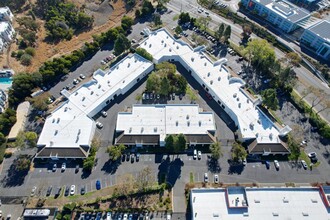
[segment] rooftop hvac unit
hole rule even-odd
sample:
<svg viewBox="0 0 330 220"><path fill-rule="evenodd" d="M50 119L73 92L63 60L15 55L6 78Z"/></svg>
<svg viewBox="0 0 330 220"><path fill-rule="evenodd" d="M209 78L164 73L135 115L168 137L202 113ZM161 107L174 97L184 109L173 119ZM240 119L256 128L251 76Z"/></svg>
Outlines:
<svg viewBox="0 0 330 220"><path fill-rule="evenodd" d="M238 108L241 108L241 103L238 103Z"/></svg>
<svg viewBox="0 0 330 220"><path fill-rule="evenodd" d="M55 123L55 118L53 118L52 123Z"/></svg>
<svg viewBox="0 0 330 220"><path fill-rule="evenodd" d="M60 122L60 118L58 118L57 121L58 124Z"/></svg>
<svg viewBox="0 0 330 220"><path fill-rule="evenodd" d="M55 134L55 137L58 133L58 130L55 130L54 136Z"/></svg>
<svg viewBox="0 0 330 220"><path fill-rule="evenodd" d="M110 84L110 80L108 80L107 83Z"/></svg>
<svg viewBox="0 0 330 220"><path fill-rule="evenodd" d="M176 121L176 126L178 126L178 121Z"/></svg>
<svg viewBox="0 0 330 220"><path fill-rule="evenodd" d="M190 121L187 121L187 125L189 128L190 124Z"/></svg>
<svg viewBox="0 0 330 220"><path fill-rule="evenodd" d="M234 93L233 96L235 99L237 97L237 93Z"/></svg>
<svg viewBox="0 0 330 220"><path fill-rule="evenodd" d="M157 132L157 127L154 127L154 132Z"/></svg>
<svg viewBox="0 0 330 220"><path fill-rule="evenodd" d="M204 66L207 66L207 62L206 63L205 61Z"/></svg>
<svg viewBox="0 0 330 220"><path fill-rule="evenodd" d="M162 40L161 43L164 43L164 40Z"/></svg>
<svg viewBox="0 0 330 220"><path fill-rule="evenodd" d="M82 101L86 100L85 99L85 95L83 98L82 96Z"/></svg>
<svg viewBox="0 0 330 220"><path fill-rule="evenodd" d="M218 77L218 81L222 80L221 79L221 77Z"/></svg>
<svg viewBox="0 0 330 220"><path fill-rule="evenodd" d="M175 41L173 41L173 45L175 45Z"/></svg>
<svg viewBox="0 0 330 220"><path fill-rule="evenodd" d="M199 123L200 128L202 123L200 120Z"/></svg>
<svg viewBox="0 0 330 220"><path fill-rule="evenodd" d="M207 76L210 77L210 72L208 72Z"/></svg>
<svg viewBox="0 0 330 220"><path fill-rule="evenodd" d="M149 48L153 47L152 46L152 44L149 44Z"/></svg>
<svg viewBox="0 0 330 220"><path fill-rule="evenodd" d="M194 61L194 57L192 57L191 59L192 63Z"/></svg>
<svg viewBox="0 0 330 220"><path fill-rule="evenodd" d="M130 67L130 63L128 63L128 69Z"/></svg>
<svg viewBox="0 0 330 220"><path fill-rule="evenodd" d="M93 95L94 93L94 91L91 91L90 95Z"/></svg>
<svg viewBox="0 0 330 220"><path fill-rule="evenodd" d="M169 52L173 51L171 50L173 49L169 48Z"/></svg>
<svg viewBox="0 0 330 220"><path fill-rule="evenodd" d="M66 106L64 109L64 112L66 112L68 108Z"/></svg>
<svg viewBox="0 0 330 220"><path fill-rule="evenodd" d="M175 48L179 49L179 46L178 46Z"/></svg>
<svg viewBox="0 0 330 220"><path fill-rule="evenodd" d="M213 80L211 80L210 82L211 86L213 84Z"/></svg>
<svg viewBox="0 0 330 220"><path fill-rule="evenodd" d="M141 127L141 133L143 133L144 129L144 127Z"/></svg>
<svg viewBox="0 0 330 220"><path fill-rule="evenodd" d="M189 114L187 114L186 118L188 121L189 117Z"/></svg>
<svg viewBox="0 0 330 220"><path fill-rule="evenodd" d="M132 131L132 127L129 128L129 133L133 132Z"/></svg>

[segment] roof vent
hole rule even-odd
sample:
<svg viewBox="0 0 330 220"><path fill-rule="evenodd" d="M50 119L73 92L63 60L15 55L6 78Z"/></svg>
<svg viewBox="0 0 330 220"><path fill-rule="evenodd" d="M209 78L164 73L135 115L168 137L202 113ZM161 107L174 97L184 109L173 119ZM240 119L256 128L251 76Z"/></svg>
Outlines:
<svg viewBox="0 0 330 220"><path fill-rule="evenodd" d="M259 133L256 133L256 137L260 136L259 135Z"/></svg>
<svg viewBox="0 0 330 220"><path fill-rule="evenodd" d="M128 69L130 67L130 63L128 63Z"/></svg>
<svg viewBox="0 0 330 220"><path fill-rule="evenodd" d="M143 133L144 129L144 127L141 127L141 133Z"/></svg>
<svg viewBox="0 0 330 220"><path fill-rule="evenodd" d="M173 45L175 45L175 41L173 41Z"/></svg>
<svg viewBox="0 0 330 220"><path fill-rule="evenodd" d="M258 124L261 124L261 122L259 118L257 121Z"/></svg>
<svg viewBox="0 0 330 220"><path fill-rule="evenodd" d="M244 217L248 217L249 215L249 213L248 212L244 212L243 215Z"/></svg>
<svg viewBox="0 0 330 220"><path fill-rule="evenodd" d="M58 130L55 130L54 136L55 134L55 137L58 133Z"/></svg>
<svg viewBox="0 0 330 220"><path fill-rule="evenodd" d="M64 112L66 112L68 108L66 106L64 109Z"/></svg>
<svg viewBox="0 0 330 220"><path fill-rule="evenodd" d="M162 40L161 43L164 43L164 40Z"/></svg>
<svg viewBox="0 0 330 220"><path fill-rule="evenodd" d="M271 132L269 135L270 140L274 139L273 138L273 134ZM284 200L283 199L283 201L284 201Z"/></svg>
<svg viewBox="0 0 330 220"><path fill-rule="evenodd" d="M55 118L53 118L52 123L55 123Z"/></svg>
<svg viewBox="0 0 330 220"><path fill-rule="evenodd" d="M153 47L152 46L152 44L149 44L149 48Z"/></svg>
<svg viewBox="0 0 330 220"><path fill-rule="evenodd" d="M132 127L129 128L129 133L133 132L132 131Z"/></svg>
<svg viewBox="0 0 330 220"><path fill-rule="evenodd" d="M78 129L78 135L80 135L81 131L81 129Z"/></svg>
<svg viewBox="0 0 330 220"><path fill-rule="evenodd" d="M304 216L308 216L310 215L306 212L302 212L302 215Z"/></svg>
<svg viewBox="0 0 330 220"><path fill-rule="evenodd" d="M167 40L169 36L166 36L166 38Z"/></svg>
<svg viewBox="0 0 330 220"><path fill-rule="evenodd" d="M82 96L82 101L86 100L85 99L85 95L83 98Z"/></svg>
<svg viewBox="0 0 330 220"><path fill-rule="evenodd" d="M175 48L179 49L179 46L178 46Z"/></svg>
<svg viewBox="0 0 330 220"><path fill-rule="evenodd" d="M101 88L101 84L99 84L98 87L99 90Z"/></svg>
<svg viewBox="0 0 330 220"><path fill-rule="evenodd" d="M222 80L221 79L221 77L218 77L218 81Z"/></svg>
<svg viewBox="0 0 330 220"><path fill-rule="evenodd" d="M157 127L154 127L154 132L157 132Z"/></svg>
<svg viewBox="0 0 330 220"><path fill-rule="evenodd" d="M283 203L289 203L289 200L285 197L283 197Z"/></svg>
<svg viewBox="0 0 330 220"><path fill-rule="evenodd" d="M247 99L247 103L249 103L249 99Z"/></svg>
<svg viewBox="0 0 330 220"><path fill-rule="evenodd" d="M57 121L58 124L60 122L60 118L58 118Z"/></svg>
<svg viewBox="0 0 330 220"><path fill-rule="evenodd" d="M207 76L210 77L210 72L208 72Z"/></svg>
<svg viewBox="0 0 330 220"><path fill-rule="evenodd" d="M125 83L125 80L123 80L123 83Z"/></svg>
<svg viewBox="0 0 330 220"><path fill-rule="evenodd" d="M93 95L94 93L94 91L91 91L90 95Z"/></svg>
<svg viewBox="0 0 330 220"><path fill-rule="evenodd" d="M252 129L253 131L254 125L251 121L250 126L249 124L251 131Z"/></svg>
<svg viewBox="0 0 330 220"><path fill-rule="evenodd" d="M189 128L190 124L190 121L187 121L187 125Z"/></svg>
<svg viewBox="0 0 330 220"><path fill-rule="evenodd" d="M237 97L237 93L234 93L233 96L235 99Z"/></svg>
<svg viewBox="0 0 330 220"><path fill-rule="evenodd" d="M189 115L187 113L186 119L188 120L189 119Z"/></svg>
<svg viewBox="0 0 330 220"><path fill-rule="evenodd" d="M279 213L275 212L273 212L272 215L277 217L278 215L279 217Z"/></svg>
<svg viewBox="0 0 330 220"><path fill-rule="evenodd" d="M75 92L75 96L78 95L78 92Z"/></svg>
<svg viewBox="0 0 330 220"><path fill-rule="evenodd" d="M256 203L260 203L260 200L256 199L253 201Z"/></svg>
<svg viewBox="0 0 330 220"><path fill-rule="evenodd" d="M211 86L213 84L213 80L211 80L210 82Z"/></svg>
<svg viewBox="0 0 330 220"><path fill-rule="evenodd" d="M238 96L236 100L239 101L239 97Z"/></svg>
<svg viewBox="0 0 330 220"><path fill-rule="evenodd" d="M137 63L137 59L135 59L134 62Z"/></svg>
<svg viewBox="0 0 330 220"><path fill-rule="evenodd" d="M169 48L169 52L173 51L171 50L173 49Z"/></svg>
<svg viewBox="0 0 330 220"><path fill-rule="evenodd" d="M213 217L216 218L220 217L219 216L219 213L213 213Z"/></svg>
<svg viewBox="0 0 330 220"><path fill-rule="evenodd" d="M311 202L313 203L317 203L319 202L315 199L311 199Z"/></svg>
<svg viewBox="0 0 330 220"><path fill-rule="evenodd" d="M199 127L201 127L202 122L200 120L199 123Z"/></svg>
<svg viewBox="0 0 330 220"><path fill-rule="evenodd" d="M176 126L178 126L178 121L176 121Z"/></svg>
<svg viewBox="0 0 330 220"><path fill-rule="evenodd" d="M144 45L146 45L148 43L145 41Z"/></svg>
<svg viewBox="0 0 330 220"><path fill-rule="evenodd" d="M206 63L205 61L204 66L207 66L207 62Z"/></svg>
<svg viewBox="0 0 330 220"><path fill-rule="evenodd" d="M191 59L192 63L194 61L194 57L192 57Z"/></svg>
<svg viewBox="0 0 330 220"><path fill-rule="evenodd" d="M78 135L75 142L76 144L79 140L79 136Z"/></svg>
<svg viewBox="0 0 330 220"><path fill-rule="evenodd" d="M165 47L168 45L165 43L164 46Z"/></svg>
<svg viewBox="0 0 330 220"><path fill-rule="evenodd" d="M241 108L241 103L238 103L238 108Z"/></svg>

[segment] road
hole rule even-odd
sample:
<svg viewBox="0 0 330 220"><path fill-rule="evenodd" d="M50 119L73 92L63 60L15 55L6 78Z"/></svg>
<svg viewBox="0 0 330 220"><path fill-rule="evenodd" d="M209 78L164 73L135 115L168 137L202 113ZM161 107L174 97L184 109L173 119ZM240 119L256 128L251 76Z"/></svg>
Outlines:
<svg viewBox="0 0 330 220"><path fill-rule="evenodd" d="M202 16L204 17L208 16L204 13L198 13L197 10L200 6L197 2L197 0L171 0L167 5L168 9L174 11L169 15L165 13L162 17L163 21L169 29L177 25L177 20L173 20L174 15L183 12L189 12L191 16L198 18ZM312 73L304 67L300 65L300 67L294 69L297 75L298 79L295 89L301 94L305 90L310 86L322 90L327 95L325 99L330 100L330 88ZM211 20L209 24L209 28L213 30L217 29L220 23L223 23L231 26L232 33L230 38L234 43L238 44L241 40L242 27L212 12L210 12L210 16ZM330 109L321 112L320 115L330 123ZM277 59L285 58L285 54L280 50L278 48L274 48ZM316 97L312 94L305 98L307 102L311 103L313 98ZM313 108L317 111L323 108L321 103ZM287 44L291 42L287 42L283 39L277 36L278 39ZM230 5L235 4L235 1L231 2L230 0ZM256 38L258 37L252 34L252 38ZM228 1L223 3L228 4Z"/></svg>

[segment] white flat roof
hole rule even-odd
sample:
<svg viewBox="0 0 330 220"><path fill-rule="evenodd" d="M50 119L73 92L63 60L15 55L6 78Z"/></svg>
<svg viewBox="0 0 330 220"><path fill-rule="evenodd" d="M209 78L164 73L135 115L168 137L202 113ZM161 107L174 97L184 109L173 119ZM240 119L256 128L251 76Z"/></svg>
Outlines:
<svg viewBox="0 0 330 220"><path fill-rule="evenodd" d="M246 188L246 196L248 204L248 208L228 208L225 189L192 189L191 194L192 218L194 220L216 219L220 220L224 219L229 220L239 220L243 219L250 220L281 219L285 220L290 219L295 220L306 219L319 220L317 219L330 220L330 215L329 210L323 202L318 188ZM232 198L228 202L233 203ZM239 199L243 199L240 196Z"/></svg>
<svg viewBox="0 0 330 220"><path fill-rule="evenodd" d="M109 70L105 72L100 69L96 71L93 76L93 80L88 83L86 83L76 90L70 95L69 99L72 104L76 106L87 114L91 112L107 99L113 94L117 93L125 88L137 77L144 71L152 66L153 64L142 57L136 54L132 56L128 56L119 63L114 66Z"/></svg>
<svg viewBox="0 0 330 220"><path fill-rule="evenodd" d="M6 30L7 30L10 25L8 22L0 22L0 33L5 31Z"/></svg>
<svg viewBox="0 0 330 220"><path fill-rule="evenodd" d="M107 71L96 70L93 77L94 79L84 84L71 93L65 90L64 93L68 100L54 111L52 113L46 120L38 141L38 145L44 145L48 147L78 147L81 145L89 145L95 130L95 123L90 117L95 116L90 114L95 114L98 112L93 111L106 101L108 98L119 90L124 89L131 82L132 78L140 74L148 68L152 66L153 64L140 56L136 54L126 57ZM130 67L128 67L128 63L130 63Z"/></svg>
<svg viewBox="0 0 330 220"><path fill-rule="evenodd" d="M134 105L131 112L122 112L118 113L116 129L118 131L124 131L125 134L137 135L144 134L159 134L162 142L164 140L167 134L177 134L181 133L186 134L206 134L210 131L214 131L216 130L213 112L200 112L199 105L164 105L160 104L158 105Z"/></svg>
<svg viewBox="0 0 330 220"><path fill-rule="evenodd" d="M279 132L272 122L262 111L255 107L251 98L242 92L241 88L245 83L242 79L233 77L223 65L219 65L219 62L213 62L202 52L192 48L186 43L175 39L170 35L166 29L160 29L154 32L151 32L144 42L141 43L141 47L145 49L157 60L159 60L164 57L167 59L173 59L176 57L180 57L197 75L204 83L218 98L215 97L215 101L219 99L228 106L235 115L230 115L239 127L243 139L250 139L257 138L259 143L278 143L279 141L278 136Z"/></svg>

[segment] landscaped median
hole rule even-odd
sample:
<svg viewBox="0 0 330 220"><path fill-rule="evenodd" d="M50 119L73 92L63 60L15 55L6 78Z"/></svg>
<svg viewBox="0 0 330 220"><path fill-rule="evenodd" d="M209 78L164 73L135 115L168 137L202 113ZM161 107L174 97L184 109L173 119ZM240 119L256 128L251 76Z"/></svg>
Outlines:
<svg viewBox="0 0 330 220"><path fill-rule="evenodd" d="M82 212L111 211L162 211L166 211L167 212L172 210L172 191L168 189L166 184L150 183L146 185L145 182L137 180L133 180L131 175L125 175L120 178L120 183L114 186L103 188L104 189L89 192L83 195L64 196L63 193L64 189L62 189L62 194L57 198L52 197L44 198L37 198L31 197L28 202L27 207L31 208L43 206L46 207L58 207L62 212L58 214L57 219L61 219L64 215L71 216L73 212L77 211Z"/></svg>

